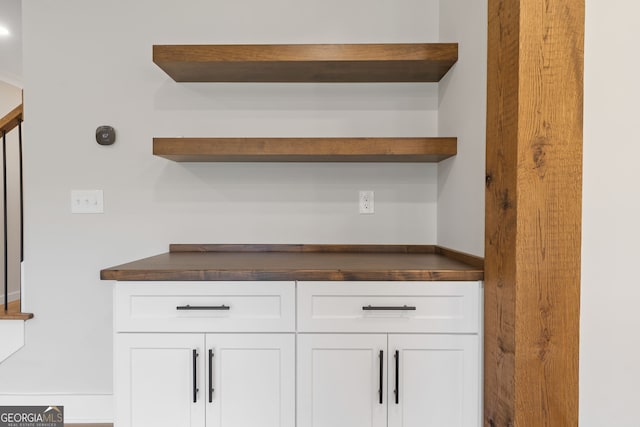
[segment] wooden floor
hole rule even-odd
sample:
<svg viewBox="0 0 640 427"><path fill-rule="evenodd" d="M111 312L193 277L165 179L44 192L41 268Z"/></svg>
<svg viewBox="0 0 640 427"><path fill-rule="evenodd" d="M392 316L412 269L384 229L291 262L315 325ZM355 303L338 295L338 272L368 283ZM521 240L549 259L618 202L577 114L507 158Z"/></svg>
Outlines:
<svg viewBox="0 0 640 427"><path fill-rule="evenodd" d="M65 426L72 427L113 427L113 424L65 424Z"/></svg>
<svg viewBox="0 0 640 427"><path fill-rule="evenodd" d="M20 300L16 300L16 301L9 302L8 307L8 312L20 312Z"/></svg>
<svg viewBox="0 0 640 427"><path fill-rule="evenodd" d="M32 313L22 313L21 311L20 300L9 302L7 311L4 310L4 304L0 304L0 319L15 320L26 320L30 319L34 317Z"/></svg>

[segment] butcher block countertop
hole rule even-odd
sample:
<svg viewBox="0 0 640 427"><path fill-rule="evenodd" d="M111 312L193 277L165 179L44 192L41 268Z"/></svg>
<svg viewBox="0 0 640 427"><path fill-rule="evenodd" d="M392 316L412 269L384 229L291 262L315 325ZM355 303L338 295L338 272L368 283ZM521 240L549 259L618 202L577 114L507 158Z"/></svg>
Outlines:
<svg viewBox="0 0 640 427"><path fill-rule="evenodd" d="M267 245L259 244L249 245L203 244L172 244L169 252L102 270L101 280L136 281L284 281L292 280L309 281L467 281L484 280L483 259L442 247L429 245Z"/></svg>

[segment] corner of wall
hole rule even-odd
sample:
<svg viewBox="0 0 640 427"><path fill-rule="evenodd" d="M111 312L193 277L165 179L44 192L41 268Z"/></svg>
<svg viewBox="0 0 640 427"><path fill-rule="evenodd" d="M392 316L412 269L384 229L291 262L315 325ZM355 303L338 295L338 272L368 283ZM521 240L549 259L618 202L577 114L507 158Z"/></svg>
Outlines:
<svg viewBox="0 0 640 427"><path fill-rule="evenodd" d="M484 194L486 119L487 0L448 0L440 2L440 42L457 42L459 46L459 60L440 83L439 90L438 131L440 136L456 136L458 140L458 155L438 164L438 244L480 256L484 255Z"/></svg>

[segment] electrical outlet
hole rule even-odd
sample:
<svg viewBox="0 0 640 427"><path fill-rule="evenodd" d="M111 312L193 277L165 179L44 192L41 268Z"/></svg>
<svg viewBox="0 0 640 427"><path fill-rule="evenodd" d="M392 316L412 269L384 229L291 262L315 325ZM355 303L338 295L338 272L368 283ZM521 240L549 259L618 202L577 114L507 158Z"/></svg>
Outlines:
<svg viewBox="0 0 640 427"><path fill-rule="evenodd" d="M103 190L71 190L71 212L81 214L100 213L104 213Z"/></svg>
<svg viewBox="0 0 640 427"><path fill-rule="evenodd" d="M374 214L374 191L359 191L359 214Z"/></svg>

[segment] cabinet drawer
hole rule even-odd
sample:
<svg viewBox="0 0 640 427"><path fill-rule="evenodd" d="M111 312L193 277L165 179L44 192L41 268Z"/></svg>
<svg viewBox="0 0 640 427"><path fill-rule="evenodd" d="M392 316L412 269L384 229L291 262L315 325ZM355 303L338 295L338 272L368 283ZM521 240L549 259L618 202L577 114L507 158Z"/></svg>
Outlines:
<svg viewBox="0 0 640 427"><path fill-rule="evenodd" d="M292 332L295 328L295 283L289 282L117 282L115 289L115 328L117 332Z"/></svg>
<svg viewBox="0 0 640 427"><path fill-rule="evenodd" d="M480 328L481 282L298 282L298 330L302 332L422 332L445 333L478 333Z"/></svg>

